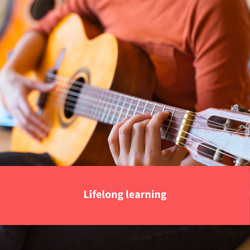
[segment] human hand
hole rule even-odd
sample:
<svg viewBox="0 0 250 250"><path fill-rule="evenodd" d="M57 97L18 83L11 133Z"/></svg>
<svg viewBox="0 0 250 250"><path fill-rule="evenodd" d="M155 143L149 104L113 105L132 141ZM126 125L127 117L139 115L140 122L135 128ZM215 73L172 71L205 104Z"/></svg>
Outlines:
<svg viewBox="0 0 250 250"><path fill-rule="evenodd" d="M160 129L163 122L168 118L169 112L161 112L154 115L153 118L149 113L145 114L137 115L129 119L127 118L115 125L114 126L108 138L109 146L116 165L123 166L132 166L136 165L141 166L156 166L179 165L187 152L185 148L177 146L163 150L161 150L161 136Z"/></svg>
<svg viewBox="0 0 250 250"><path fill-rule="evenodd" d="M6 107L12 117L16 120L18 125L36 140L40 141L48 135L49 129L48 125L39 115L34 112L27 101L27 97L31 90L38 90L42 92L49 92L54 88L54 84L49 84L42 82L33 81L20 74L13 70L7 69L2 69L0 76L0 88L3 99Z"/></svg>

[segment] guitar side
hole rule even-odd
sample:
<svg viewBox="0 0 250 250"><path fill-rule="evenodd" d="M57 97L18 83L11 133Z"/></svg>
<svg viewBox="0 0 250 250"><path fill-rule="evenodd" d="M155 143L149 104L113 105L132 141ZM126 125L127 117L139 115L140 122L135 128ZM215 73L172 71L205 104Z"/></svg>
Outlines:
<svg viewBox="0 0 250 250"><path fill-rule="evenodd" d="M89 84L106 89L112 89L124 93L151 100L154 88L155 80L154 68L144 52L132 45L118 40L112 34L103 34L89 41L83 27L82 20L74 13L63 19L50 36L45 54L39 68L31 74L36 78L43 80L47 69L53 67L62 49L66 50L64 58L57 75L74 80L84 79L85 84ZM31 138L24 132L18 128L14 129L12 138L13 151L42 153L47 151L57 165L115 165L109 151L107 139L112 126L99 123L96 121L83 117L79 117L74 115L69 118L65 117L64 107L63 103L55 106L53 96L60 94L57 87L49 96L44 110L42 116L49 122L51 129L49 136L40 144ZM37 93L30 94L32 106L36 109ZM64 90L69 82L61 82Z"/></svg>

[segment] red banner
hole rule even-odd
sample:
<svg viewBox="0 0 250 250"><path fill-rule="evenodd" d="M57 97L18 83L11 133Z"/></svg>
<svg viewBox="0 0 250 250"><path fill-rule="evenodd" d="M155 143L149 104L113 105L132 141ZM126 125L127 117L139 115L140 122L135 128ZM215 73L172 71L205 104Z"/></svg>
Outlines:
<svg viewBox="0 0 250 250"><path fill-rule="evenodd" d="M166 225L191 224L224 224L250 224L249 177L250 167L0 167L0 224L55 224L59 225L72 224L78 225L103 224L107 225L118 224L138 224L142 225L151 224Z"/></svg>

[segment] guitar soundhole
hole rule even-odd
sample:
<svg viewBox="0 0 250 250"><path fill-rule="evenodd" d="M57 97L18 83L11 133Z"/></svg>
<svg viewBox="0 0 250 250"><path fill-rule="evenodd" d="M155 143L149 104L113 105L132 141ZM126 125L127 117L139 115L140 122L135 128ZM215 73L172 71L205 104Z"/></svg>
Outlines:
<svg viewBox="0 0 250 250"><path fill-rule="evenodd" d="M66 98L64 108L64 113L65 117L69 119L70 118L73 116L75 107L78 99L79 94L83 85L84 85L85 81L83 77L81 77L77 79L71 87Z"/></svg>
<svg viewBox="0 0 250 250"><path fill-rule="evenodd" d="M54 9L55 5L55 1L53 0L38 0L34 1L31 7L31 15L35 20L39 20L46 15L49 10Z"/></svg>

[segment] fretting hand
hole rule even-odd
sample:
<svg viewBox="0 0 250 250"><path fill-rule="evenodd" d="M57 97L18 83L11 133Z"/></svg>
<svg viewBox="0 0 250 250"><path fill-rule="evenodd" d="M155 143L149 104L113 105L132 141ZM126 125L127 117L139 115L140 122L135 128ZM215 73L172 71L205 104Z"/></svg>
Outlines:
<svg viewBox="0 0 250 250"><path fill-rule="evenodd" d="M153 117L149 114L145 114L137 115L129 119L127 118L115 125L112 130L108 139L110 149L116 165L123 166L156 166L179 165L188 151L185 148L177 146L163 150L161 150L161 138L160 129L163 122L168 118L169 112L161 112L154 115Z"/></svg>

